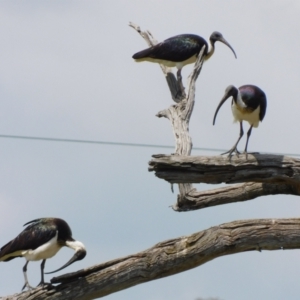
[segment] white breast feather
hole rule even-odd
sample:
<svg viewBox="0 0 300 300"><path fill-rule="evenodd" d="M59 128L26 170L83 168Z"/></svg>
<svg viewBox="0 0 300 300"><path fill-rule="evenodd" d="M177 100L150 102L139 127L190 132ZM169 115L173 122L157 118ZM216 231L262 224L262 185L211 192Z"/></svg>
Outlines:
<svg viewBox="0 0 300 300"><path fill-rule="evenodd" d="M31 261L35 261L43 259L47 259L52 257L59 251L61 247L57 242L58 232L56 232L56 235L50 240L46 243L47 244L42 245L34 250L27 250L22 252L22 254L27 260Z"/></svg>
<svg viewBox="0 0 300 300"><path fill-rule="evenodd" d="M258 127L260 119L259 118L260 110L260 106L259 106L252 112L243 112L239 110L235 102L233 100L232 107L232 113L234 118L234 122L237 122L246 121L251 125L253 125L253 127Z"/></svg>
<svg viewBox="0 0 300 300"><path fill-rule="evenodd" d="M184 66L188 64L194 63L198 57L195 55L186 60L181 62L176 62L164 60L147 57L139 59L135 59L136 62L140 62L147 61L149 62L162 64L168 67L176 67L179 69L180 69Z"/></svg>

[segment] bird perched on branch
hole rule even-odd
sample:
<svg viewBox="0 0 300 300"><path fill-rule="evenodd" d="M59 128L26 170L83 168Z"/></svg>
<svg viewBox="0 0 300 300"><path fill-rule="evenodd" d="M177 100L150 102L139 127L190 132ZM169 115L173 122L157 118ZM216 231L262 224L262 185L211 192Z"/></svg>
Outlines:
<svg viewBox="0 0 300 300"><path fill-rule="evenodd" d="M25 283L22 290L26 287L30 289L32 288L29 284L27 276L27 266L30 261L35 261L42 260L41 267L41 281L39 285L44 285L44 268L46 259L53 257L64 245L76 251L71 259L64 265L60 268L52 272L46 273L47 274L53 273L63 269L78 260L83 259L86 255L86 250L84 245L80 242L73 239L71 230L68 224L64 220L57 218L39 218L41 219L36 219L25 224L24 226L28 225L17 237L9 242L0 249L0 261L6 262L17 257L25 257L26 263L23 268Z"/></svg>
<svg viewBox="0 0 300 300"><path fill-rule="evenodd" d="M259 122L263 120L266 112L267 105L267 101L265 93L258 87L254 85L244 85L238 88L231 85L226 88L225 93L218 106L215 113L213 121L214 126L216 118L218 112L220 108L223 104L228 98L232 97L232 101L231 105L234 122L240 122L240 132L239 137L237 141L230 150L221 154L225 154L229 153L229 158L234 151L237 155L240 153L237 149L237 146L244 133L243 128L242 122L246 121L251 125L247 133L247 138L244 152L247 159L247 148L252 129L252 127L258 128Z"/></svg>
<svg viewBox="0 0 300 300"><path fill-rule="evenodd" d="M211 47L208 50L208 45L206 41L201 37L197 35L191 34L183 34L172 37L158 44L146 49L136 53L132 56L135 60L137 62L147 61L162 64L168 67L178 67L177 75L177 79L181 81L181 70L185 65L190 64L195 62L203 46L205 45L204 55L204 59L207 60L211 57L214 52L215 48L215 42L218 41L223 43L229 47L232 51L236 57L235 51L233 49L230 45L224 38L221 33L214 31L209 38Z"/></svg>

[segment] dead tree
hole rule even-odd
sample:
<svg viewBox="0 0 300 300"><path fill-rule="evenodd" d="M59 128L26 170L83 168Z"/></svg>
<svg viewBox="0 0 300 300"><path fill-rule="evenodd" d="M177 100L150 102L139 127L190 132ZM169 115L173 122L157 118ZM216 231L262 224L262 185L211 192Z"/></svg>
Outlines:
<svg viewBox="0 0 300 300"><path fill-rule="evenodd" d="M248 251L295 249L300 249L300 219L260 219L235 221L217 226L186 236L162 242L144 251L57 277L51 279L52 286L42 287L9 296L0 298L4 300L16 299L21 300L86 300L99 298L124 289L149 281L169 276L194 268L218 257ZM272 194L288 194L299 195L299 164L299 160L281 156L269 155L248 155L248 161L243 156L235 157L230 161L226 158L218 157L189 156L192 148L192 141L189 135L189 121L193 108L195 97L195 84L203 63L202 50L188 81L186 93L169 68L161 66L169 87L172 98L176 103L168 108L159 112L156 116L168 118L172 124L176 145L174 155L155 155L149 164L149 171L155 171L157 176L170 182L179 184L179 194L177 198L177 203L172 207L176 211L185 211L203 208L210 206L239 201L246 201L260 196ZM192 187L192 183L200 182L215 184L223 182L228 183L239 183L232 186L201 192ZM130 24L150 45L157 43L149 32L142 32L138 26Z"/></svg>

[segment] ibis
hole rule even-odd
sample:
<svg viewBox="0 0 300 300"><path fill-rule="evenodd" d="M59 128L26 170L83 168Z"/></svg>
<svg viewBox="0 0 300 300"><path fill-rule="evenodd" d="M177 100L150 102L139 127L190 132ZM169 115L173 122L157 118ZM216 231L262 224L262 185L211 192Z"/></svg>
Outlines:
<svg viewBox="0 0 300 300"><path fill-rule="evenodd" d="M204 55L204 59L207 60L211 57L215 50L215 42L218 41L223 43L228 46L236 57L235 51L225 39L220 32L215 31L211 35L209 40L210 42L210 49L208 49L208 45L205 39L197 35L191 34L183 34L179 35L169 38L164 41L142 51L136 53L131 57L137 62L141 62L145 61L157 63L162 64L168 67L177 67L177 79L181 81L181 70L185 65L190 64L195 62L203 46L205 45Z"/></svg>
<svg viewBox="0 0 300 300"><path fill-rule="evenodd" d="M232 101L231 105L232 113L234 118L234 122L240 122L240 133L237 141L230 150L221 154L230 154L227 156L231 157L232 153L235 152L237 156L240 152L237 150L237 146L244 133L242 121L246 121L249 123L250 127L247 133L247 138L244 152L247 159L247 149L250 135L253 127L257 128L259 124L264 118L266 111L267 105L267 101L265 93L258 87L254 85L244 85L238 88L231 85L226 88L225 93L218 106L215 113L213 121L213 126L216 120L217 114L219 110L224 103L228 98L232 97Z"/></svg>
<svg viewBox="0 0 300 300"><path fill-rule="evenodd" d="M86 255L86 250L84 245L79 241L74 240L72 237L72 233L70 228L66 221L58 218L39 218L25 224L24 226L28 225L18 236L0 248L0 261L6 262L18 257L25 257L26 262L23 268L25 283L22 290L26 287L29 289L33 288L29 284L27 276L27 266L30 261L35 261L42 260L41 267L41 281L39 285L44 285L44 270L46 259L53 257L63 246L67 246L75 251L73 257L64 265L60 268L52 272L46 273L45 274L53 273L63 269L78 260L83 259Z"/></svg>

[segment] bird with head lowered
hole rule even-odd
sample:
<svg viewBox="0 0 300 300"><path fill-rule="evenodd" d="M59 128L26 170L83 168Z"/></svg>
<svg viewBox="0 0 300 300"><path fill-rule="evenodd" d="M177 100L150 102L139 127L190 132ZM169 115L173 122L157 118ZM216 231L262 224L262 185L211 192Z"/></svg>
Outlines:
<svg viewBox="0 0 300 300"><path fill-rule="evenodd" d="M64 220L57 218L39 218L41 219L36 219L25 224L24 226L28 225L18 236L0 248L0 261L6 262L18 257L25 257L26 262L23 268L25 283L22 290L26 287L30 289L32 288L29 284L27 276L27 266L30 261L35 261L42 260L41 267L41 281L39 285L44 285L44 268L46 259L53 257L63 246L65 246L75 250L73 257L64 265L60 268L50 273L56 272L63 269L78 260L83 259L86 255L86 250L84 245L79 241L73 240L71 230L68 224Z"/></svg>

